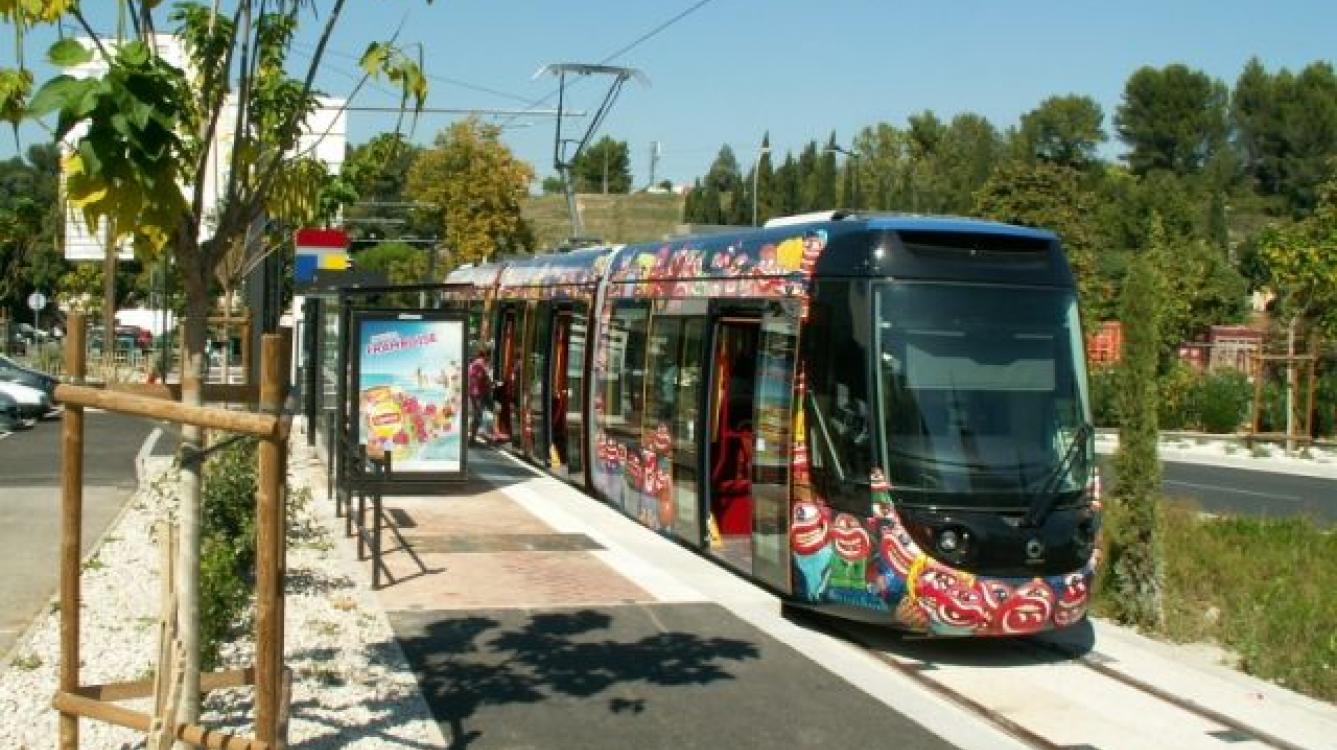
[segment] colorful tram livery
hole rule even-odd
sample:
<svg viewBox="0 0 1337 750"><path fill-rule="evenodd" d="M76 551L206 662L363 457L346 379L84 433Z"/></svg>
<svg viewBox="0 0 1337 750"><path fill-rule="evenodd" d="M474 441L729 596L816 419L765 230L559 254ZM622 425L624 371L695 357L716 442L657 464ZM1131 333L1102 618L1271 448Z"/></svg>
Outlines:
<svg viewBox="0 0 1337 750"><path fill-rule="evenodd" d="M774 589L794 604L941 636L1028 634L1078 623L1087 609L1100 518L1086 378L1073 281L1057 238L1045 232L995 223L947 218L834 215L828 220L613 248L596 248L456 271L450 304L475 312L480 339L491 343L499 388L497 426L510 448L655 529Z"/></svg>

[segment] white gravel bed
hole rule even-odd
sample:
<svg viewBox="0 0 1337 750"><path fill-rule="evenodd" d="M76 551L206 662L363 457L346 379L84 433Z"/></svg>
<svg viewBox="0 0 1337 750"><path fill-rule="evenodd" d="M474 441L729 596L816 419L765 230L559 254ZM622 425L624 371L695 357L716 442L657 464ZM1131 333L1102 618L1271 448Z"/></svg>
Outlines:
<svg viewBox="0 0 1337 750"><path fill-rule="evenodd" d="M293 677L289 746L296 748L443 748L447 745L421 696L414 677L382 611L378 607L328 500L310 500L309 486L324 487L324 473L299 440L292 441L290 515L285 651ZM150 531L169 503L148 484L134 496L85 567L83 577L82 680L86 685L151 677L156 651L159 586L159 548ZM0 748L44 750L57 744L57 714L49 705L56 686L59 655L59 615L54 603L12 650L10 662L0 666ZM206 698L204 725L223 730L251 734L251 689L217 691ZM80 720L81 748L143 748L141 734L96 721ZM240 641L223 649L225 666L245 666L253 654L249 621L239 624ZM149 700L121 703L128 708L147 710ZM168 491L169 474L155 485Z"/></svg>

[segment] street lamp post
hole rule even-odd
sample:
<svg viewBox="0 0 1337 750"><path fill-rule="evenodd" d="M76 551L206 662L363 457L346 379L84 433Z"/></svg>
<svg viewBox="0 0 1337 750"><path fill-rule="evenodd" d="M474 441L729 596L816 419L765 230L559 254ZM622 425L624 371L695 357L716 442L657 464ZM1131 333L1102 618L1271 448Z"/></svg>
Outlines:
<svg viewBox="0 0 1337 750"><path fill-rule="evenodd" d="M851 185L850 208L857 210L858 206L857 194L858 186L857 162L861 155L856 150L848 150L836 144L832 143L827 146L827 150L842 154L853 162L851 169L856 169Z"/></svg>
<svg viewBox="0 0 1337 750"><path fill-rule="evenodd" d="M761 158L770 151L769 146L764 146L759 148L757 161L754 166L753 175L752 198L752 226L758 226L758 179L759 175Z"/></svg>

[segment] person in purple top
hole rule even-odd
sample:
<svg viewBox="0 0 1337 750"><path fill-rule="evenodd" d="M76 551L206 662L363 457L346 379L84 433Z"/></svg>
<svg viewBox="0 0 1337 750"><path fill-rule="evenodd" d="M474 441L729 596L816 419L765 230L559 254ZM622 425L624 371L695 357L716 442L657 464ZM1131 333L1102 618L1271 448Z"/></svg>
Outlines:
<svg viewBox="0 0 1337 750"><path fill-rule="evenodd" d="M469 365L468 370L468 389L471 413L470 442L476 441L478 432L483 422L485 412L488 408L492 389L492 380L490 372L488 352L486 347L479 347ZM490 435L485 437L490 443Z"/></svg>

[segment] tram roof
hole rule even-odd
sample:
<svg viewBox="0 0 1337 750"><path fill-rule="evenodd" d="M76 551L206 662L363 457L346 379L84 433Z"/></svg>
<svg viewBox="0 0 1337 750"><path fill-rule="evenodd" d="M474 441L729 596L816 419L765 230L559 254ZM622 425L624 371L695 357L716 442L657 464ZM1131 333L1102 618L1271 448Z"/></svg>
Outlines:
<svg viewBox="0 0 1337 750"><path fill-rule="evenodd" d="M1008 280L1032 280L1042 283L1072 284L1071 277L1056 235L1050 231L974 218L904 214L857 214L757 228L740 226L736 232L685 236L621 246L601 246L560 253L544 253L472 269L465 279L452 274L450 279L488 284L487 272L500 268L500 286L569 285L594 284L605 274L623 278L632 265L646 266L692 250L709 261L694 267L674 267L671 272L678 277L712 277L720 274L715 255L728 254L735 263L745 259L754 266L763 255L773 256L787 244L820 241L821 251L811 273L816 276L929 276ZM935 261L909 249L921 249L927 244L943 250ZM967 254L976 267L951 266L953 252L960 262ZM772 266L770 273L783 276L788 270ZM1024 256L1030 261L1028 269L1015 262ZM994 270L981 270L993 260Z"/></svg>

